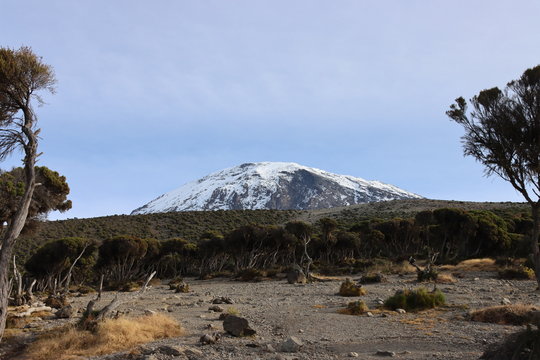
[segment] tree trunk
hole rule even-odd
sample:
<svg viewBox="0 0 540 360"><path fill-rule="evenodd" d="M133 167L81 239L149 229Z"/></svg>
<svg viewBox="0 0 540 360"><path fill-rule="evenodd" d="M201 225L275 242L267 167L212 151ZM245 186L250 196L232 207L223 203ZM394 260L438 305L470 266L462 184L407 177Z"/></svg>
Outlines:
<svg viewBox="0 0 540 360"><path fill-rule="evenodd" d="M537 282L537 290L540 290L540 251L539 247L540 229L540 205L533 205L532 207L533 227L531 237L531 241L533 258L535 266L535 274Z"/></svg>
<svg viewBox="0 0 540 360"><path fill-rule="evenodd" d="M8 308L9 286L9 271L14 245L26 222L30 204L33 196L35 185L35 163L37 155L37 133L39 129L34 131L33 126L35 122L34 116L28 104L23 112L24 114L24 124L21 129L26 139L24 146L24 150L25 156L24 161L25 183L25 191L20 201L18 209L15 213L9 220L6 230L2 239L0 251L0 340L2 339L5 328Z"/></svg>

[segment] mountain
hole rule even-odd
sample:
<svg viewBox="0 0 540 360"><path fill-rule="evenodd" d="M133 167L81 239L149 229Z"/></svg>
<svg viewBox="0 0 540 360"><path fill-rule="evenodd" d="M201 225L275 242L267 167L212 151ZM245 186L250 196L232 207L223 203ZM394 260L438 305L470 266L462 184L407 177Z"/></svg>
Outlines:
<svg viewBox="0 0 540 360"><path fill-rule="evenodd" d="M262 162L258 163L246 163L235 167L222 170L195 181L188 183L177 189L165 194L134 210L131 215L165 212L209 210L276 209L318 209L400 199L418 199L422 197L390 185L375 181L370 181L350 176L336 174L294 163L278 162Z"/></svg>

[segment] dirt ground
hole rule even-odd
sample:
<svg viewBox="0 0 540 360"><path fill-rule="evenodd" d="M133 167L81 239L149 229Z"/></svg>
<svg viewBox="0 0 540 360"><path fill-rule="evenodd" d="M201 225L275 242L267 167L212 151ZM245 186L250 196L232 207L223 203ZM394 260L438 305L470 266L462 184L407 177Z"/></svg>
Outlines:
<svg viewBox="0 0 540 360"><path fill-rule="evenodd" d="M392 356L397 359L477 359L488 345L499 341L508 334L516 331L521 327L479 323L467 320L467 313L474 309L501 304L504 298L513 303L540 305L540 293L534 291L534 281L500 280L492 272L468 272L454 283L436 285L446 296L447 306L439 309L415 313L398 314L397 312L377 310L380 301L394 294L395 290L419 287L414 274L401 276L391 275L388 282L366 285L367 295L356 298L347 298L336 295L342 279L306 284L289 284L284 280L273 280L254 283L240 282L228 279L199 280L187 279L191 293L175 293L166 285L155 285L134 301L126 302L119 308L130 316L143 314L147 310L166 313L180 322L188 334L182 337L163 340L145 345L146 350L165 345L196 348L200 351L187 357L160 354L148 355L145 359L324 359L379 359ZM234 303L221 305L226 311L235 312L249 320L249 325L258 333L253 337L237 338L225 334L218 313L209 311L213 299L222 296L231 298ZM362 299L372 311L372 316L365 315L355 316L337 313L355 299ZM295 353L280 353L281 343L290 336L298 338L304 345ZM199 339L204 333L221 332L223 336L217 344L200 346ZM74 307L82 310L95 294L71 298ZM35 328L55 326L68 320L45 319ZM105 293L98 306L106 305L116 293ZM92 359L124 359L128 355L116 354L112 356L101 356ZM430 291L435 284L424 284ZM120 293L120 297L129 297L130 293Z"/></svg>

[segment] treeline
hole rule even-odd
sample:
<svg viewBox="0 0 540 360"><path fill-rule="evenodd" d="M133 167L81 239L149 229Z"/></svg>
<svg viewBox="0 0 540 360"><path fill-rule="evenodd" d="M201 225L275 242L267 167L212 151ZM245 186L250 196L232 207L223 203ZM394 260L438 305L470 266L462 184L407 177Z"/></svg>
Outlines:
<svg viewBox="0 0 540 360"><path fill-rule="evenodd" d="M175 237L163 241L130 235L118 235L98 241L79 237L71 237L51 241L41 246L25 264L28 278L38 278L38 288L49 288L64 282L75 259L79 259L72 272L74 283L95 283L102 275L111 287L141 279L146 274L155 270L161 279L189 275L205 276L211 273L221 272L238 273L251 269L282 269L297 263L301 265L306 261L306 255L313 260L314 269L319 271L345 265L352 267L367 260L381 257L396 260L406 259L410 256L423 257L430 253L439 252L439 262L448 263L476 257L523 257L528 254L527 237L532 227L532 221L528 212L497 215L490 211L469 211L447 208L421 211L412 218L376 219L365 220L348 227L343 227L335 219L323 218L313 224L300 221L291 221L283 225L248 224L239 226L225 233L218 231L205 231L196 241Z"/></svg>

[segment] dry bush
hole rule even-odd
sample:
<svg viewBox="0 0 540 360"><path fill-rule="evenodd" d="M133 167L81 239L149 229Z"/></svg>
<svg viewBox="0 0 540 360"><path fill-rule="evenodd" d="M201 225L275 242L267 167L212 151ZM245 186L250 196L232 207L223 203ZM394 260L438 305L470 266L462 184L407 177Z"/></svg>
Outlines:
<svg viewBox="0 0 540 360"><path fill-rule="evenodd" d="M402 261L398 263L395 263L389 260L381 259L375 259L372 266L369 267L365 270L369 273L397 274L404 274L413 273L417 270L407 261Z"/></svg>
<svg viewBox="0 0 540 360"><path fill-rule="evenodd" d="M507 267L503 269L499 270L498 275L499 273L499 278L509 280L531 280L535 278L535 272L531 269L527 267L523 266L516 267Z"/></svg>
<svg viewBox="0 0 540 360"><path fill-rule="evenodd" d="M536 360L540 359L540 330L533 330L529 328L510 335L500 343L492 345L483 353L480 359L489 360L506 360L510 359L515 360Z"/></svg>
<svg viewBox="0 0 540 360"><path fill-rule="evenodd" d="M438 274L438 276L436 280L437 283L444 284L448 284L455 283L457 280L450 274L444 273L440 273L442 274Z"/></svg>
<svg viewBox="0 0 540 360"><path fill-rule="evenodd" d="M387 279L383 274L379 273L367 273L360 278L359 282L362 284L371 284L376 283L387 282Z"/></svg>
<svg viewBox="0 0 540 360"><path fill-rule="evenodd" d="M356 301L350 302L348 303L346 308L338 310L338 312L342 314L355 315L361 315L369 311L368 307L367 306L364 301L358 300L360 301Z"/></svg>
<svg viewBox="0 0 540 360"><path fill-rule="evenodd" d="M488 258L482 258L480 259L472 259L466 260L461 262L456 265L445 265L438 267L442 270L453 271L498 271L498 265L496 264L494 259Z"/></svg>
<svg viewBox="0 0 540 360"><path fill-rule="evenodd" d="M180 336L185 332L178 323L165 315L156 314L132 319L126 318L110 319L100 323L95 332L91 332L77 329L71 326L49 332L43 335L28 347L25 355L29 358L35 360L65 360L98 355L102 355L130 349L138 345L150 342L159 339Z"/></svg>
<svg viewBox="0 0 540 360"><path fill-rule="evenodd" d="M340 286L339 295L348 297L361 296L367 294L367 292L362 286L357 284L353 281L347 278Z"/></svg>
<svg viewBox="0 0 540 360"><path fill-rule="evenodd" d="M493 306L474 311L470 313L470 319L473 321L506 325L523 325L529 323L531 319L531 312L540 310L539 307L531 305L515 304L509 305Z"/></svg>

